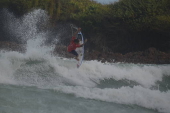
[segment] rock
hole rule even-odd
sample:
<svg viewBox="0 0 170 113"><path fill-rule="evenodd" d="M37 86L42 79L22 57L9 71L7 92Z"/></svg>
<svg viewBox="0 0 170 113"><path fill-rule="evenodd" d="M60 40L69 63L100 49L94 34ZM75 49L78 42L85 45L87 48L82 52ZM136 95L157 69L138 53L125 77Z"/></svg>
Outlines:
<svg viewBox="0 0 170 113"><path fill-rule="evenodd" d="M170 52L168 53L162 52L158 50L155 48L151 47L144 51L134 52L130 52L126 54L122 55L121 53L105 52L101 52L93 50L92 52L86 51L85 50L85 54L84 59L87 60L97 60L103 62L119 62L134 63L151 64L170 64ZM11 51L14 51L25 52L25 45L17 44L13 42L0 42L0 49ZM75 56L67 52L67 46L57 45L54 50L53 53L55 55L59 55L59 56L68 58L72 58Z"/></svg>
<svg viewBox="0 0 170 113"><path fill-rule="evenodd" d="M19 44L12 42L0 42L0 48L1 50L14 51L24 52L25 50L25 45Z"/></svg>

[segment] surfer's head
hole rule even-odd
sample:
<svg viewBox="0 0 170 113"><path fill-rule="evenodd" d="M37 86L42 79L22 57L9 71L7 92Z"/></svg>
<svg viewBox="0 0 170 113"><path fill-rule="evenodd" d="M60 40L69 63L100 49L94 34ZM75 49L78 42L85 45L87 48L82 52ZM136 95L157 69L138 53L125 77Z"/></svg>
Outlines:
<svg viewBox="0 0 170 113"><path fill-rule="evenodd" d="M79 42L79 40L78 39L74 39L74 43L78 44Z"/></svg>

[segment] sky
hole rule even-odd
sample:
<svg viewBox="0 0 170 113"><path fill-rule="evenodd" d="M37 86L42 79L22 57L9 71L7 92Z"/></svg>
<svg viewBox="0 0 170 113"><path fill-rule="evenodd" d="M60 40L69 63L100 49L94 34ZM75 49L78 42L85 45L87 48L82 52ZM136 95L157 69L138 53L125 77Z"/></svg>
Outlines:
<svg viewBox="0 0 170 113"><path fill-rule="evenodd" d="M98 2L101 3L106 4L113 3L117 1L120 1L118 0L93 0Z"/></svg>

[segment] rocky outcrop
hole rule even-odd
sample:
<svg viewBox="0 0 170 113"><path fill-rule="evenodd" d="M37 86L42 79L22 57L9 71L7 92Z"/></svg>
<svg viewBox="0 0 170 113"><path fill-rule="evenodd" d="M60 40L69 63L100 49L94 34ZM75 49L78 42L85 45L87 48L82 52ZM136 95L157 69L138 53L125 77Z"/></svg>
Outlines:
<svg viewBox="0 0 170 113"><path fill-rule="evenodd" d="M132 52L128 53L123 55L124 54L118 53L111 53L113 52L107 53L103 53L95 51L94 51L90 53L87 52L87 55L84 57L88 60L96 60L96 59L102 62L120 62L135 63L152 64L170 64L170 53L168 53L162 52L154 48L150 48L144 51L134 52Z"/></svg>
<svg viewBox="0 0 170 113"><path fill-rule="evenodd" d="M0 42L0 50L14 51L24 52L25 50L25 46L21 44L19 44L12 42Z"/></svg>
<svg viewBox="0 0 170 113"><path fill-rule="evenodd" d="M97 60L103 62L113 62L111 63L117 62L134 63L151 64L170 64L170 52L168 53L162 52L152 47L144 51L135 52L131 52L126 54L116 53L111 52L105 53L97 51L93 51L91 52L85 51L85 55L84 59L87 60ZM11 42L0 42L0 49L3 50L14 51L25 52L25 46L20 44L18 44ZM58 56L70 58L74 57L75 56L67 52L67 47L65 46L56 46L54 50L53 54Z"/></svg>

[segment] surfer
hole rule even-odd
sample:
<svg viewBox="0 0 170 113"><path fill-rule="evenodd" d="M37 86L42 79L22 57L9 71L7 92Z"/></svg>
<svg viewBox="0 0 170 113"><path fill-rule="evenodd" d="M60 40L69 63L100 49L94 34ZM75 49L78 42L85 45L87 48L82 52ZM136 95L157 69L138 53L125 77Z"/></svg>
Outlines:
<svg viewBox="0 0 170 113"><path fill-rule="evenodd" d="M76 56L75 58L78 62L79 61L78 56L78 54L75 50L76 48L81 47L87 42L87 38L83 44L79 44L79 39L76 38L77 34L81 31L81 28L78 28L76 32L73 34L70 44L67 49L68 52Z"/></svg>

